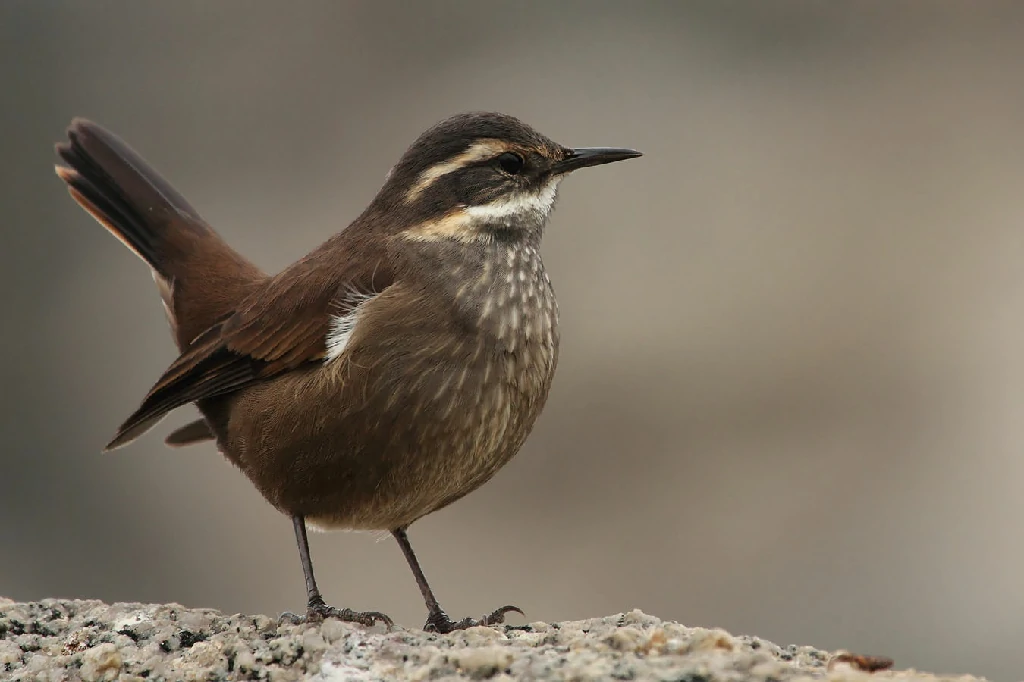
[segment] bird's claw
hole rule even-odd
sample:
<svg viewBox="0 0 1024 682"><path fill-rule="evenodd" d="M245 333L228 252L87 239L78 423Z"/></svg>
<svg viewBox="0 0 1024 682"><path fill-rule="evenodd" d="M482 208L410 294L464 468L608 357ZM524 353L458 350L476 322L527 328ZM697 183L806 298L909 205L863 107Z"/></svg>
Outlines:
<svg viewBox="0 0 1024 682"><path fill-rule="evenodd" d="M361 624L366 627L372 627L378 622L382 622L389 630L393 625L393 620L384 613L372 611L358 612L348 608L339 609L329 606L322 599L309 602L305 617L301 617L289 612L282 613L280 619L295 623L319 623L329 618L334 618L346 622Z"/></svg>
<svg viewBox="0 0 1024 682"><path fill-rule="evenodd" d="M506 614L513 612L525 615L521 609L512 605L507 605L497 609L477 620L468 617L460 621L453 621L442 609L430 614L424 627L425 631L444 634L477 626L487 626L503 624Z"/></svg>

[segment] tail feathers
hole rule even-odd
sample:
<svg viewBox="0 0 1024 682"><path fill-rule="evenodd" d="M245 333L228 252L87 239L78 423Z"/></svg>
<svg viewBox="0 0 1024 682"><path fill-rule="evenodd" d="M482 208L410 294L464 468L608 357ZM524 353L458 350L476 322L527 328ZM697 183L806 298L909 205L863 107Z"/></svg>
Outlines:
<svg viewBox="0 0 1024 682"><path fill-rule="evenodd" d="M97 125L84 119L74 119L67 132L68 141L55 146L57 153L69 166L56 166L57 175L66 183L73 198L116 237L141 258L158 274L169 280L175 274L169 271L168 238L176 236L170 232L185 230L199 235L212 232L192 206L130 147L116 136Z"/></svg>
<svg viewBox="0 0 1024 682"><path fill-rule="evenodd" d="M205 419L199 419L190 423L175 430L166 437L165 442L169 447L183 447L214 439L215 437Z"/></svg>
<svg viewBox="0 0 1024 682"><path fill-rule="evenodd" d="M130 206L120 205L110 200L88 180L71 168L57 166L56 171L59 177L67 183L69 192L74 199L116 238L163 277L167 276L158 265L160 260L155 241L140 218L132 211Z"/></svg>
<svg viewBox="0 0 1024 682"><path fill-rule="evenodd" d="M124 142L95 123L76 117L68 128L66 141L56 146L56 152L65 163L56 167L57 175L65 182L72 197L113 235L150 266L179 347L182 351L200 334L230 313L235 305L266 277L257 267L228 246L177 191Z"/></svg>

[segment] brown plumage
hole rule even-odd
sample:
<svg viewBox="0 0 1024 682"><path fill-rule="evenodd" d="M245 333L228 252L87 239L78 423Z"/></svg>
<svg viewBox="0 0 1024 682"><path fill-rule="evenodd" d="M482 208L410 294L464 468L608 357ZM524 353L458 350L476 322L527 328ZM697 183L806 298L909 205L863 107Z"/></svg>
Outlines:
<svg viewBox="0 0 1024 682"><path fill-rule="evenodd" d="M315 584L305 533L307 523L325 528L384 529L393 532L413 570L429 610L427 627L444 631L477 623L501 622L507 606L480 620L452 621L438 606L410 547L405 529L414 521L453 502L483 484L518 451L544 405L556 367L558 350L558 307L538 249L560 178L576 168L640 156L629 149L565 149L512 117L499 114L464 114L445 120L424 133L402 157L369 207L348 227L275 277L268 276L230 248L178 193L122 141L92 122L75 119L57 152L67 165L56 168L77 202L152 268L180 353L107 447L127 445L177 407L195 402L204 417L170 434L168 445L181 446L215 438L220 451L246 475L269 502L293 519L307 585L308 617L333 616L370 624L387 616L327 608Z"/></svg>

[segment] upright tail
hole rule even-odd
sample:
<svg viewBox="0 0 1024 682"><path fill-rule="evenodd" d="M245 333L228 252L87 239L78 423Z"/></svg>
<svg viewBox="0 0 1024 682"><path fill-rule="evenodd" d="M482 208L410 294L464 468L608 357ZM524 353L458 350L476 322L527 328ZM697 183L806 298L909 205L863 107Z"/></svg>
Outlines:
<svg viewBox="0 0 1024 682"><path fill-rule="evenodd" d="M160 290L179 348L184 350L193 339L226 315L265 276L258 268L228 246L177 191L123 141L97 124L83 119L74 119L67 132L68 140L55 146L57 153L67 166L56 166L57 175L67 184L71 196L113 235L150 266Z"/></svg>
<svg viewBox="0 0 1024 682"><path fill-rule="evenodd" d="M210 231L194 208L168 183L124 142L98 125L83 119L74 119L67 132L69 141L56 145L57 154L71 167L57 166L55 171L68 185L72 197L109 231L151 267L155 273L167 279L173 278L173 263L166 253L165 232L170 228L194 231L197 236Z"/></svg>

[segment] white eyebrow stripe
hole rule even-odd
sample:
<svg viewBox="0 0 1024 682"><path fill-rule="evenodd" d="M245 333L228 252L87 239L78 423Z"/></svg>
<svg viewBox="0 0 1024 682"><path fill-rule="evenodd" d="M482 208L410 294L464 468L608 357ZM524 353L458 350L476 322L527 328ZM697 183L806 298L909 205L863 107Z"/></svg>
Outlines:
<svg viewBox="0 0 1024 682"><path fill-rule="evenodd" d="M405 197L405 203L411 203L416 200L421 193L439 178L462 168L471 163L501 154L508 149L507 144L495 139L482 139L475 142L467 149L458 155L450 159L434 165L422 172L417 180L407 193Z"/></svg>

